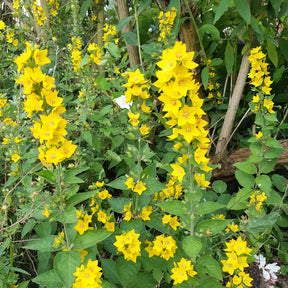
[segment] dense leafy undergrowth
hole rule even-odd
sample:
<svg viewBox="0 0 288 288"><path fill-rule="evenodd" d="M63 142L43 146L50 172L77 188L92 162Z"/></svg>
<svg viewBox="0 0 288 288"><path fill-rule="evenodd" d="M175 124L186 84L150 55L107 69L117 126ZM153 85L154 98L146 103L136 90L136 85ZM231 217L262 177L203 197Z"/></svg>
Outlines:
<svg viewBox="0 0 288 288"><path fill-rule="evenodd" d="M286 27L288 4L282 1L232 1L97 1L15 1L2 2L0 26L0 80L0 120L1 206L0 287L66 287L142 288L171 287L251 287L257 283L271 287L287 274L288 248L287 172L284 165L276 171L277 158L283 157L287 128L287 87L283 84L287 78L287 42L288 32ZM224 157L226 149L249 148L250 154L233 164L236 169L235 175L225 182L213 176L213 170L221 165L211 165L210 160L223 140L227 142L220 154ZM220 129L227 124L225 113L231 123L235 120L234 131L224 137ZM231 113L231 107L238 97L235 113ZM193 35L197 42L188 41ZM129 14L122 16L126 7ZM255 268L259 275L255 278Z"/></svg>

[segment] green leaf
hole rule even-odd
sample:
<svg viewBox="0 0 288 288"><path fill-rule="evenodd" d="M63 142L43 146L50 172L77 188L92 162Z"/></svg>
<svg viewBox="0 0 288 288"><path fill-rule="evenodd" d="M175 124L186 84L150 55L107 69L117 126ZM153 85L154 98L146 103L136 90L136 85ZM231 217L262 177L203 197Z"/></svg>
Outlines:
<svg viewBox="0 0 288 288"><path fill-rule="evenodd" d="M232 0L221 0L221 1L218 6L216 11L214 20L213 24L215 24L221 17L228 8L231 1Z"/></svg>
<svg viewBox="0 0 288 288"><path fill-rule="evenodd" d="M126 176L122 176L118 178L113 181L108 183L107 186L111 187L115 189L123 190L127 190L128 189L126 185L125 184L126 180L127 182L127 178Z"/></svg>
<svg viewBox="0 0 288 288"><path fill-rule="evenodd" d="M223 279L222 274L222 269L220 263L211 256L207 255L202 255L197 261L195 266L200 268L201 266L201 270L203 270L209 275L216 278L217 279L221 280ZM196 269L198 272L197 268Z"/></svg>
<svg viewBox="0 0 288 288"><path fill-rule="evenodd" d="M35 173L37 175L42 177L50 182L50 183L55 184L56 184L56 178L53 172L48 170L42 170L42 171Z"/></svg>
<svg viewBox="0 0 288 288"><path fill-rule="evenodd" d="M22 229L21 234L21 239L23 239L27 233L31 232L34 227L36 223L36 221L32 218L30 218L27 222Z"/></svg>
<svg viewBox="0 0 288 288"><path fill-rule="evenodd" d="M266 174L271 172L274 168L277 162L277 158L273 159L264 159L260 162L258 166L259 168L260 173L262 173Z"/></svg>
<svg viewBox="0 0 288 288"><path fill-rule="evenodd" d="M279 13L281 4L281 0L271 0L271 3L273 8L275 12L275 16L277 17Z"/></svg>
<svg viewBox="0 0 288 288"><path fill-rule="evenodd" d="M283 153L284 149L285 148L280 147L282 148L276 148L272 147L268 149L264 152L264 158L269 159L274 159L281 155Z"/></svg>
<svg viewBox="0 0 288 288"><path fill-rule="evenodd" d="M277 50L274 44L273 44L269 41L267 41L267 48L268 56L271 61L276 68L278 65L278 55Z"/></svg>
<svg viewBox="0 0 288 288"><path fill-rule="evenodd" d="M167 201L157 204L157 206L158 206L166 211L167 213L179 216L183 216L186 214L186 210L187 210L185 205L182 201L176 200L167 200Z"/></svg>
<svg viewBox="0 0 288 288"><path fill-rule="evenodd" d="M107 46L105 46L112 56L116 58L117 59L121 57L121 55L119 51L119 49L115 43L111 42L109 42Z"/></svg>
<svg viewBox="0 0 288 288"><path fill-rule="evenodd" d="M273 79L274 83L277 83L282 79L284 71L285 71L285 66L283 65L279 67L276 67L275 71L273 73ZM288 97L285 97L285 102L287 98ZM272 138L272 139L277 141L278 142L277 140ZM279 128L281 128L280 126Z"/></svg>
<svg viewBox="0 0 288 288"><path fill-rule="evenodd" d="M234 0L235 5L237 10L240 15L245 21L248 24L250 24L251 17L251 13L250 8L248 1L244 0Z"/></svg>
<svg viewBox="0 0 288 288"><path fill-rule="evenodd" d="M86 15L86 13L93 2L93 0L85 0L81 6L80 12L79 14L81 22L82 22L82 21Z"/></svg>
<svg viewBox="0 0 288 288"><path fill-rule="evenodd" d="M282 205L283 201L282 202L282 198L279 194L279 193L274 190L272 190L268 193L270 194L265 196L267 196L267 199L265 200L265 204L269 205L278 206L278 207Z"/></svg>
<svg viewBox="0 0 288 288"><path fill-rule="evenodd" d="M161 50L159 43L152 42L148 44L145 44L141 45L141 49L144 50L142 51L148 55L153 55L155 53L159 52L160 48Z"/></svg>
<svg viewBox="0 0 288 288"><path fill-rule="evenodd" d="M33 279L32 278L32 282L36 283L42 286L49 287L62 287L62 285L61 281L54 269L53 269L38 275L38 276ZM75 272L74 270L73 274ZM59 286L60 284L61 286Z"/></svg>
<svg viewBox="0 0 288 288"><path fill-rule="evenodd" d="M19 283L17 287L18 288L26 288L28 285L30 281L24 281L26 282Z"/></svg>
<svg viewBox="0 0 288 288"><path fill-rule="evenodd" d="M212 187L212 188L216 193L221 194L225 192L226 192L227 188L227 184L224 182L220 180L217 180L213 182Z"/></svg>
<svg viewBox="0 0 288 288"><path fill-rule="evenodd" d="M70 168L69 170L65 171L64 175L64 179L67 178L71 178L69 177L75 176L91 168L89 167L85 166L87 167L78 167Z"/></svg>
<svg viewBox="0 0 288 288"><path fill-rule="evenodd" d="M225 49L225 63L226 69L228 74L231 74L233 70L234 62L234 50L230 43L228 42Z"/></svg>
<svg viewBox="0 0 288 288"><path fill-rule="evenodd" d="M222 204L216 202L206 201L207 202L203 202L196 206L196 209L195 214L198 215L202 215L206 214L211 213L224 207L226 206Z"/></svg>
<svg viewBox="0 0 288 288"><path fill-rule="evenodd" d="M262 145L259 141L257 142L252 142L249 146L250 150L252 153L253 154L257 156L262 156L263 150Z"/></svg>
<svg viewBox="0 0 288 288"><path fill-rule="evenodd" d="M260 188L260 190L268 194L268 196L272 188L272 183L270 177L266 175L261 175L257 177L256 177L255 181L256 185Z"/></svg>
<svg viewBox="0 0 288 288"><path fill-rule="evenodd" d="M71 197L67 200L67 206L65 207L69 207L74 206L90 198L96 194L96 191L93 191L89 192L85 192L79 193Z"/></svg>
<svg viewBox="0 0 288 288"><path fill-rule="evenodd" d="M258 40L260 41L258 42L263 42L263 31L261 26L255 17L251 15L251 26L255 32Z"/></svg>
<svg viewBox="0 0 288 288"><path fill-rule="evenodd" d="M120 284L120 280L117 273L116 268L116 263L114 260L110 259L102 259L101 264L102 270L103 268L103 273L105 277L108 281L116 284Z"/></svg>
<svg viewBox="0 0 288 288"><path fill-rule="evenodd" d="M77 250L86 249L97 244L97 243L101 242L110 236L112 233L106 230L88 230L81 235L79 234L77 234L73 242L75 250L76 249Z"/></svg>
<svg viewBox="0 0 288 288"><path fill-rule="evenodd" d="M201 77L202 83L205 89L207 89L208 82L209 78L209 67L207 66L203 69L202 69L201 73Z"/></svg>
<svg viewBox="0 0 288 288"><path fill-rule="evenodd" d="M137 11L138 16L150 5L151 1L152 0L141 0L140 3L140 4Z"/></svg>
<svg viewBox="0 0 288 288"><path fill-rule="evenodd" d="M208 235L214 235L220 232L227 227L227 225L232 221L230 220L216 220L212 219L210 220L204 220L199 222L196 227L196 232L206 235L206 233L208 230L211 234Z"/></svg>
<svg viewBox="0 0 288 288"><path fill-rule="evenodd" d="M90 145L92 146L92 136L91 132L86 130L87 131L82 131L82 134L81 135L83 139L84 140Z"/></svg>
<svg viewBox="0 0 288 288"><path fill-rule="evenodd" d="M200 238L196 236L186 236L183 241L182 244L183 249L188 256L191 257L194 262L196 261L196 258L199 254L202 248L202 242Z"/></svg>
<svg viewBox="0 0 288 288"><path fill-rule="evenodd" d="M281 192L284 192L286 187L286 180L287 182L286 178L281 175L275 174L273 174L272 177L272 182L275 187Z"/></svg>
<svg viewBox="0 0 288 288"><path fill-rule="evenodd" d="M243 161L245 162L240 162L233 164L234 166L240 170L249 174L255 174L257 172L257 168L256 167L253 163L247 162Z"/></svg>
<svg viewBox="0 0 288 288"><path fill-rule="evenodd" d="M55 220L64 224L69 223L76 223L77 221L76 208L74 207L67 207L64 212L65 213L59 213L54 217L54 221Z"/></svg>
<svg viewBox="0 0 288 288"><path fill-rule="evenodd" d="M169 230L168 227L163 225L162 221L162 217L160 215L153 213L150 216L151 221L148 221L146 225L151 228L153 228L160 232L164 234L169 234Z"/></svg>
<svg viewBox="0 0 288 288"><path fill-rule="evenodd" d="M280 215L279 219L277 221L277 225L283 228L287 228L288 226L288 215Z"/></svg>
<svg viewBox="0 0 288 288"><path fill-rule="evenodd" d="M81 264L81 256L79 252L77 251L65 251L67 252L63 252L57 253L57 254L54 259L54 267L55 271L63 284L67 288L71 288L72 285L75 280L75 276L72 274L76 272L76 267L79 267Z"/></svg>
<svg viewBox="0 0 288 288"><path fill-rule="evenodd" d="M236 170L235 175L236 178L240 185L246 188L253 188L255 183L255 179L253 175L248 174L240 170Z"/></svg>
<svg viewBox="0 0 288 288"><path fill-rule="evenodd" d="M146 272L141 272L137 274L137 277L132 280L132 282L127 285L127 288L144 288L142 287L149 288L153 288L157 287L157 282L154 280L153 275L152 273Z"/></svg>
<svg viewBox="0 0 288 288"><path fill-rule="evenodd" d="M111 150L107 150L105 154L106 157L106 153L110 159L116 161L118 163L122 161L120 160L122 160L120 156L113 151Z"/></svg>
<svg viewBox="0 0 288 288"><path fill-rule="evenodd" d="M111 87L111 83L107 81L105 77L101 75L98 75L97 80L96 78L96 83L99 88L103 90L107 90L106 91L110 89Z"/></svg>
<svg viewBox="0 0 288 288"><path fill-rule="evenodd" d="M114 198L108 199L108 201L110 205L113 210L114 211L118 213L121 213L123 211L124 207L124 205L129 205L130 201L129 199L120 197L118 198L112 197Z"/></svg>
<svg viewBox="0 0 288 288"><path fill-rule="evenodd" d="M145 184L147 185L145 185L147 188L147 193L149 194L153 194L161 191L166 188L165 184L164 184L160 182L154 178L153 177L149 177L149 178L145 180Z"/></svg>
<svg viewBox="0 0 288 288"><path fill-rule="evenodd" d="M255 219L251 218L249 218L245 225L245 230L250 233L253 234L261 233L265 231L267 229L269 230L273 228L273 227L277 221L279 216L279 212L275 212L270 214L263 216L265 217Z"/></svg>
<svg viewBox="0 0 288 288"><path fill-rule="evenodd" d="M200 281L199 286L198 284L197 288L205 288L210 287L217 288L221 288L225 287L221 284L214 278L208 277L210 278L205 278L201 280Z"/></svg>
<svg viewBox="0 0 288 288"><path fill-rule="evenodd" d="M32 250L38 250L42 252L50 251L54 251L56 250L53 246L53 245L55 242L55 240L54 239L58 236L52 235L48 235L50 236L41 237L43 238L33 240L29 240L24 248Z"/></svg>
<svg viewBox="0 0 288 288"><path fill-rule="evenodd" d="M123 29L132 19L133 21L135 17L133 16L135 15L132 15L128 17L123 18L121 21L120 20L116 27L117 31L119 31Z"/></svg>
<svg viewBox="0 0 288 288"><path fill-rule="evenodd" d="M241 210L247 208L248 203L247 200L253 193L253 192L254 191L249 188L242 188L236 193L235 197L231 198L231 199L227 205L227 209L232 210Z"/></svg>
<svg viewBox="0 0 288 288"><path fill-rule="evenodd" d="M282 54L286 60L287 62L288 60L288 48L287 50L288 44L288 39L284 39L282 38L279 40L279 44L280 50Z"/></svg>
<svg viewBox="0 0 288 288"><path fill-rule="evenodd" d="M126 32L122 33L122 35L124 39L127 43L128 45L137 46L138 46L138 44L137 35L135 33L131 32Z"/></svg>
<svg viewBox="0 0 288 288"><path fill-rule="evenodd" d="M199 30L200 38L203 39L205 33L209 34L211 36L211 40L216 42L220 40L220 34L218 30L214 25L210 24L205 24L201 26Z"/></svg>
<svg viewBox="0 0 288 288"><path fill-rule="evenodd" d="M136 263L135 263L131 261L126 261L123 257L119 257L116 261L116 268L118 275L119 278L122 285L122 287L127 287L127 285L128 283L133 281L134 277L135 279L141 267L141 263L139 260L139 256L138 258Z"/></svg>
<svg viewBox="0 0 288 288"><path fill-rule="evenodd" d="M84 66L88 63L89 57L90 56L86 53L79 66L79 68L83 67Z"/></svg>

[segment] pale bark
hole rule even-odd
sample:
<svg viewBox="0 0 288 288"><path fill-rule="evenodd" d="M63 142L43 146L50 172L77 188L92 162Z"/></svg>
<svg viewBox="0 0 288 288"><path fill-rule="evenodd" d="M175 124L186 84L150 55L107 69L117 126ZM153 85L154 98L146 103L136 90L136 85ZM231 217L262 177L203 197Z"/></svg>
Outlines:
<svg viewBox="0 0 288 288"><path fill-rule="evenodd" d="M224 121L219 138L217 143L215 155L220 159L225 151L228 143L227 142L231 134L236 114L242 94L245 86L248 73L249 69L249 65L248 56L244 54L241 64L239 72L237 79L231 99L230 99L228 108L225 116Z"/></svg>
<svg viewBox="0 0 288 288"><path fill-rule="evenodd" d="M125 42L127 49L130 63L130 67L132 67L140 64L140 60L138 51L137 46L133 46L129 45L125 40ZM117 0L118 11L119 13L120 21L125 18L129 16L129 12L128 3L126 0ZM130 21L122 30L121 32L123 33L128 32L132 32L132 25Z"/></svg>

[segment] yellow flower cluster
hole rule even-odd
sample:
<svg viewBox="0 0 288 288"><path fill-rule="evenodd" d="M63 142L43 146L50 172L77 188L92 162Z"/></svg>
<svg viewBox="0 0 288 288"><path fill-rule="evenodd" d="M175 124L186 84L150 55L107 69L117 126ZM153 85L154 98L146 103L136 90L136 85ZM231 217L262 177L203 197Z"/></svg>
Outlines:
<svg viewBox="0 0 288 288"><path fill-rule="evenodd" d="M37 0L33 2L33 11L35 16L37 20L37 22L39 26L43 26L44 23L43 22L47 19L47 15L46 17L45 12L41 5L40 7L38 4L38 1Z"/></svg>
<svg viewBox="0 0 288 288"><path fill-rule="evenodd" d="M248 276L250 275L244 272L244 268L249 266L247 263L247 256L242 255L250 255L251 249L247 247L247 242L239 236L236 240L232 239L230 242L225 242L227 247L224 251L226 251L227 260L221 260L223 265L223 269L222 267L223 272L228 272L231 276L234 275L232 279L226 284L226 287L232 287L232 283L234 285L233 287L237 288L252 287L251 281L254 280ZM239 285L240 286L235 286L235 285Z"/></svg>
<svg viewBox="0 0 288 288"><path fill-rule="evenodd" d="M90 54L90 57L89 57L95 64L99 65L101 63L102 53L101 55L101 50L98 46L98 45L94 43L90 43L88 47L88 49L87 49Z"/></svg>
<svg viewBox="0 0 288 288"><path fill-rule="evenodd" d="M82 211L76 210L78 221L77 225L73 228L81 235L84 234L85 231L89 230L93 230L93 228L91 227L89 227L89 223L93 222L92 221L92 215L88 215L88 213L83 213Z"/></svg>
<svg viewBox="0 0 288 288"><path fill-rule="evenodd" d="M180 222L178 222L177 216L172 217L170 214L165 214L162 218L162 223L165 224L169 224L169 225L172 229L176 231L178 226L180 226Z"/></svg>
<svg viewBox="0 0 288 288"><path fill-rule="evenodd" d="M1 30L5 30L6 25L5 25L4 21L0 20L0 32L1 34Z"/></svg>
<svg viewBox="0 0 288 288"><path fill-rule="evenodd" d="M265 193L266 192L262 192L262 193L258 190L257 189L250 197L249 206L255 206L255 209L259 212L261 212L261 208L263 204L263 203L267 198L267 197Z"/></svg>
<svg viewBox="0 0 288 288"><path fill-rule="evenodd" d="M24 94L27 94L27 99L24 105L24 110L28 113L27 117L31 118L34 111L42 111L45 113L39 115L40 121L34 120L34 126L31 130L35 138L40 140L41 147L37 148L40 153L38 157L45 167L50 167L52 163L56 165L66 159L70 158L78 146L72 144L72 142L63 137L68 134L65 128L68 122L59 115L67 110L63 106L63 98L58 97L58 90L51 90L55 87L54 82L54 78L42 73L41 67L46 64L50 63L51 61L47 56L48 50L39 50L37 46L31 50L30 44L27 42L26 52L17 57L15 61L18 67L18 71L20 71L24 68L24 73L20 75L18 82L23 86Z"/></svg>
<svg viewBox="0 0 288 288"><path fill-rule="evenodd" d="M106 24L104 28L103 29L104 33L105 32L103 36L103 42L105 42L105 44L103 45L107 46L110 41L111 43L114 37L117 33L117 31L116 26L111 26L113 25ZM115 43L117 46L118 42L118 39L115 39Z"/></svg>
<svg viewBox="0 0 288 288"><path fill-rule="evenodd" d="M140 195L146 190L147 190L147 189L143 182L142 181L138 181L135 185L134 180L132 177L128 177L125 183L125 185L126 185L128 189L130 189L134 192Z"/></svg>
<svg viewBox="0 0 288 288"><path fill-rule="evenodd" d="M48 0L48 4L51 8L50 7L50 12L53 17L56 17L58 13L58 8L59 10L60 5L57 1L53 0Z"/></svg>
<svg viewBox="0 0 288 288"><path fill-rule="evenodd" d="M177 15L177 9L174 7L172 7L171 11L169 11L165 13L162 11L160 11L158 19L159 19L159 26L160 34L158 40L158 42L162 42L167 43L168 41L167 37L168 37L171 32L171 28L172 28L174 24L174 20Z"/></svg>
<svg viewBox="0 0 288 288"><path fill-rule="evenodd" d="M13 2L13 6L12 7L16 10L17 10L21 7L20 6L19 0L14 0Z"/></svg>
<svg viewBox="0 0 288 288"><path fill-rule="evenodd" d="M102 270L98 265L98 260L93 261L89 258L87 265L88 266L80 265L82 266L76 268L76 272L72 274L76 277L76 278L72 286L72 288L100 288L102 287L101 282L102 284L101 278L102 274L101 270Z"/></svg>
<svg viewBox="0 0 288 288"><path fill-rule="evenodd" d="M193 60L194 52L186 52L186 45L181 42L176 42L173 48L165 49L161 57L161 61L156 64L162 69L156 72L158 80L153 84L158 87L161 94L158 99L163 103L163 111L167 112L164 117L171 119L165 123L171 128L173 128L173 134L167 137L173 140L177 139L179 143L174 146L177 150L185 145L193 143L195 147L194 155L184 155L178 159L179 163L171 164L173 171L171 175L176 177L181 183L185 174L184 168L188 159L194 156L194 160L202 171L207 172L212 169L208 166L209 159L205 156L210 142L207 137L208 131L204 129L208 123L201 118L205 113L201 108L203 104L204 100L198 97L199 86L195 81L193 74L190 70L198 66ZM202 186L207 187L207 181L203 182L203 178L199 178L197 182Z"/></svg>
<svg viewBox="0 0 288 288"><path fill-rule="evenodd" d="M181 258L181 260L177 263L174 262L174 268L170 271L173 273L170 277L174 280L173 285L179 284L183 282L184 281L188 280L188 275L191 277L193 277L198 273L194 271L194 267L191 263L191 260L187 260L183 258Z"/></svg>
<svg viewBox="0 0 288 288"><path fill-rule="evenodd" d="M220 84L214 79L216 75L214 71L215 71L215 68L209 65L211 63L211 59L208 59L209 74L209 78L207 87L209 92L208 95L208 99L213 99L212 103L222 104L220 103L222 103L221 99L222 95L218 89L220 88Z"/></svg>
<svg viewBox="0 0 288 288"><path fill-rule="evenodd" d="M149 245L145 248L146 251L149 255L149 257L155 256L159 256L167 261L171 258L173 257L176 252L177 248L176 241L170 236L165 237L165 236L166 235L163 234L156 236L155 241L154 239L153 243L147 240L145 243Z"/></svg>
<svg viewBox="0 0 288 288"><path fill-rule="evenodd" d="M118 236L117 234L116 238L116 242L114 244L117 248L118 252L122 252L124 254L124 258L128 261L130 260L136 263L137 257L141 255L141 251L140 247L141 243L138 239L140 235L140 234L135 233L134 229L126 233L124 233Z"/></svg>
<svg viewBox="0 0 288 288"><path fill-rule="evenodd" d="M248 58L251 65L250 71L248 75L251 80L250 84L256 88L257 94L253 98L251 104L251 108L252 112L256 113L260 108L265 107L267 112L271 114L274 113L273 108L274 104L272 100L274 96L269 96L271 90L270 86L272 83L271 78L267 69L268 65L265 61L265 54L261 50L261 45L251 50L250 56Z"/></svg>
<svg viewBox="0 0 288 288"><path fill-rule="evenodd" d="M70 44L68 45L68 49L71 50L72 50L71 55L71 59L75 74L76 73L78 73L79 67L82 61L81 50L82 45L81 40L80 38L76 37L72 37L72 45Z"/></svg>
<svg viewBox="0 0 288 288"><path fill-rule="evenodd" d="M154 194L154 199L155 201L159 201L166 197L166 198L173 197L176 199L178 199L182 194L182 185L176 183L177 178L173 177L171 177L168 182L164 185L168 188L166 188L161 191Z"/></svg>

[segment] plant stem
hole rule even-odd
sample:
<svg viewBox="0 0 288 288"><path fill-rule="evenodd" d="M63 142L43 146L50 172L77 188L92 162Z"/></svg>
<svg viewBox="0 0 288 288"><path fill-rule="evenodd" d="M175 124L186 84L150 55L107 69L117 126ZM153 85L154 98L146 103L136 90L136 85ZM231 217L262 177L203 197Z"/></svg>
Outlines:
<svg viewBox="0 0 288 288"><path fill-rule="evenodd" d="M137 7L138 1L137 1L134 6L135 16L136 25L137 35L138 48L140 63L141 67L143 67L143 65L141 53L141 49L140 34L139 24L137 12Z"/></svg>

